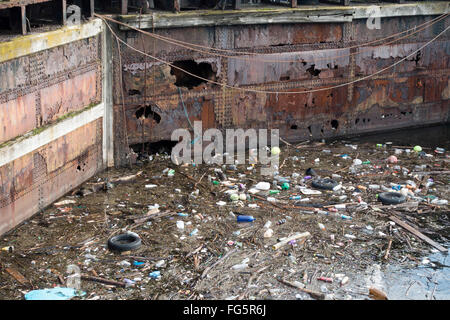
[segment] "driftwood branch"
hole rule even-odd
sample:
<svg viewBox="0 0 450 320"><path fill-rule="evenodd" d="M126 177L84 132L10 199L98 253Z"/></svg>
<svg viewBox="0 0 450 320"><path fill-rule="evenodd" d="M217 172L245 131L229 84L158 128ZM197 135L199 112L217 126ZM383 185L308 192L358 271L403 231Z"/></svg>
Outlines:
<svg viewBox="0 0 450 320"><path fill-rule="evenodd" d="M434 247L440 251L443 252L447 252L446 248L440 245L422 233L398 218L394 216L390 216L389 219L393 221L397 224L405 229L414 235L418 238Z"/></svg>

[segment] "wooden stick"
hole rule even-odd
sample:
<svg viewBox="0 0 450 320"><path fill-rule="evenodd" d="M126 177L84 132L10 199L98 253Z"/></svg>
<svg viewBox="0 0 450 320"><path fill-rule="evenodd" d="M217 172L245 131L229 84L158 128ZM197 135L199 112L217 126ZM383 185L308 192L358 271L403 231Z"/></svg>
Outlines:
<svg viewBox="0 0 450 320"><path fill-rule="evenodd" d="M313 298L321 300L324 300L325 298L325 294L317 292L311 291L313 290L306 289L299 285L293 282L290 282L280 278L277 279L277 280L282 283L291 287L297 288L298 289L303 292L310 294Z"/></svg>
<svg viewBox="0 0 450 320"><path fill-rule="evenodd" d="M280 137L278 138L284 143L289 146L292 146L292 144L291 144L285 140Z"/></svg>
<svg viewBox="0 0 450 320"><path fill-rule="evenodd" d="M120 287L124 287L127 285L123 282L120 282L106 279L98 277L91 276L87 275L81 275L81 280L97 282L102 283L109 285L120 286Z"/></svg>
<svg viewBox="0 0 450 320"><path fill-rule="evenodd" d="M304 233L297 233L292 236L287 238L284 240L279 242L274 245L273 244L273 249L276 250L286 245L291 241L303 238L309 237L311 233L307 232L302 232Z"/></svg>
<svg viewBox="0 0 450 320"><path fill-rule="evenodd" d="M213 268L217 265L223 262L229 256L236 251L237 251L237 248L234 249L225 254L222 258L218 260L210 266L205 268L201 276L201 278L204 278L207 274Z"/></svg>
<svg viewBox="0 0 450 320"><path fill-rule="evenodd" d="M131 175L111 180L111 183L115 184L128 183L133 181L144 172L142 171L140 171L134 175Z"/></svg>
<svg viewBox="0 0 450 320"><path fill-rule="evenodd" d="M195 254L197 253L203 248L204 244L201 245L193 251L187 254L185 258L191 257L190 256Z"/></svg>
<svg viewBox="0 0 450 320"><path fill-rule="evenodd" d="M194 185L194 189L196 189L197 185L198 184L200 183L203 178L206 174L208 172L205 172L198 181L198 182L197 181Z"/></svg>
<svg viewBox="0 0 450 320"><path fill-rule="evenodd" d="M274 203L269 201L266 199L265 199L262 197L255 194L252 195L252 196L257 199L264 201L274 206L275 207L280 208L278 209L286 210L286 209Z"/></svg>
<svg viewBox="0 0 450 320"><path fill-rule="evenodd" d="M388 300L387 295L385 293L378 289L373 287L372 286L369 290L369 296L374 299L377 300Z"/></svg>
<svg viewBox="0 0 450 320"><path fill-rule="evenodd" d="M418 238L429 244L437 249L442 252L447 252L447 248L444 247L440 245L419 231L415 229L395 216L390 216L389 219L393 221L405 229L410 232Z"/></svg>
<svg viewBox="0 0 450 320"><path fill-rule="evenodd" d="M249 288L252 282L257 275L261 272L268 268L270 266L266 266L262 268L253 273L250 277L247 283L247 284L246 288L245 288L243 293L236 299L238 300L242 300L247 295L248 291Z"/></svg>
<svg viewBox="0 0 450 320"><path fill-rule="evenodd" d="M388 247L387 248L386 252L384 256L384 260L388 260L391 247L392 243L392 239L389 239Z"/></svg>

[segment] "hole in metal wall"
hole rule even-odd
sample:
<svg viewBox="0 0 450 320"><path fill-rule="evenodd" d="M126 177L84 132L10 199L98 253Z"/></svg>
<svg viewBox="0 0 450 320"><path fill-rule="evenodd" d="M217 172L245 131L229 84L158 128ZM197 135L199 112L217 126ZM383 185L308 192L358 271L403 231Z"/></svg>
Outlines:
<svg viewBox="0 0 450 320"><path fill-rule="evenodd" d="M154 120L158 123L160 123L161 119L161 117L158 113L154 111L152 106L150 105L146 105L148 106L141 107L136 110L135 115L137 119L142 119L142 118L146 119L150 118Z"/></svg>
<svg viewBox="0 0 450 320"><path fill-rule="evenodd" d="M144 143L144 149L142 143L136 144L134 144L130 146L136 154L137 153L140 157L142 160L142 156L146 156L158 153L159 154L171 154L172 149L178 142L179 141L163 140L159 140L161 141L152 142L148 142Z"/></svg>
<svg viewBox="0 0 450 320"><path fill-rule="evenodd" d="M196 77L199 77L210 80L215 80L215 74L212 65L209 63L204 62L198 63L193 60L185 60L181 61L176 61L172 63L175 66L184 70L194 75L188 74L176 68L172 67L170 73L176 77L175 85L178 87L185 87L191 89L198 86L203 83L206 83L206 80L200 79Z"/></svg>
<svg viewBox="0 0 450 320"><path fill-rule="evenodd" d="M338 121L334 119L334 120L331 121L331 125L332 129L337 130L339 125L339 122Z"/></svg>
<svg viewBox="0 0 450 320"><path fill-rule="evenodd" d="M310 68L306 69L306 71L307 71L313 76L318 76L321 72L321 70L317 69L315 69L315 64L312 64Z"/></svg>
<svg viewBox="0 0 450 320"><path fill-rule="evenodd" d="M128 95L130 96L137 95L141 95L141 91L133 89L132 89L128 91Z"/></svg>

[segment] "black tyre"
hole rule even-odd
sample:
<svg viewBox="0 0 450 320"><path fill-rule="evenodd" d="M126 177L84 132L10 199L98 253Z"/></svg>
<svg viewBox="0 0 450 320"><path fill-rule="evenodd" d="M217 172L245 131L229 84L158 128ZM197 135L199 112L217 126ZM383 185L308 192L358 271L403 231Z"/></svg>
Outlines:
<svg viewBox="0 0 450 320"><path fill-rule="evenodd" d="M108 241L108 247L111 251L115 251L120 252L129 251L138 249L141 245L142 243L140 238L137 234L132 232L128 232L128 233L121 234L111 237Z"/></svg>
<svg viewBox="0 0 450 320"><path fill-rule="evenodd" d="M313 181L312 183L312 187L316 188L316 189L331 190L338 185L338 181L337 183L335 180L328 178L324 178L326 179L318 179Z"/></svg>
<svg viewBox="0 0 450 320"><path fill-rule="evenodd" d="M396 192L383 192L385 193L380 193L378 196L378 200L382 202L382 203L386 205L393 204L400 204L406 201L406 197L400 193Z"/></svg>

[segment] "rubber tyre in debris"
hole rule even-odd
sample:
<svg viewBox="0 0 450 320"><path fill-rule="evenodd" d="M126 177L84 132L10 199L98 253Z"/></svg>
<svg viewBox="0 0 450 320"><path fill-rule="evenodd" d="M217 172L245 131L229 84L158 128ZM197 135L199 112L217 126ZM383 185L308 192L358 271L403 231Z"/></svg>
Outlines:
<svg viewBox="0 0 450 320"><path fill-rule="evenodd" d="M315 170L311 168L308 168L305 172L306 175L309 176L316 176L317 174Z"/></svg>
<svg viewBox="0 0 450 320"><path fill-rule="evenodd" d="M121 234L111 237L108 241L108 248L112 251L122 252L126 251L130 251L138 249L141 245L142 243L140 238L137 234L132 232L128 232L128 233Z"/></svg>
<svg viewBox="0 0 450 320"><path fill-rule="evenodd" d="M339 183L334 180L329 178L324 178L326 179L318 179L313 181L311 186L317 189L332 190L334 190L332 189L338 185L338 184Z"/></svg>
<svg viewBox="0 0 450 320"><path fill-rule="evenodd" d="M400 193L396 192L383 192L378 195L378 200L382 202L382 203L386 205L393 204L400 204L406 201L406 197Z"/></svg>

